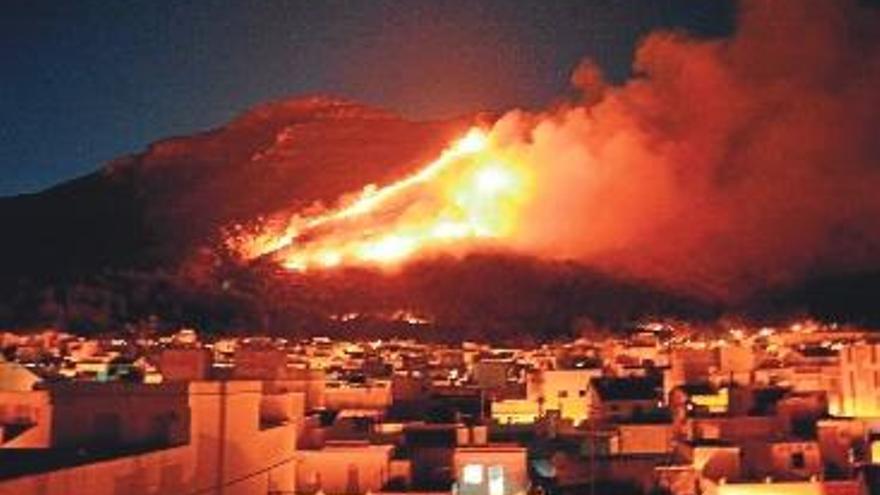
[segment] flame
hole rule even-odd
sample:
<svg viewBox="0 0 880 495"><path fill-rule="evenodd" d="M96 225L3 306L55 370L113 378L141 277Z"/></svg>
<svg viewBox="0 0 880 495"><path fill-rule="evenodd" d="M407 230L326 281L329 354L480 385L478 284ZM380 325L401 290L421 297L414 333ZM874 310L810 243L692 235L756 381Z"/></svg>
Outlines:
<svg viewBox="0 0 880 495"><path fill-rule="evenodd" d="M286 268L299 271L361 265L394 266L431 251L472 246L477 243L506 238L515 234L520 213L531 195L530 173L496 147L485 130L473 128L437 158L415 173L381 188L369 184L354 200L326 212L317 214L299 213L282 225L266 226L256 234L240 235L231 244L247 259L270 255Z"/></svg>

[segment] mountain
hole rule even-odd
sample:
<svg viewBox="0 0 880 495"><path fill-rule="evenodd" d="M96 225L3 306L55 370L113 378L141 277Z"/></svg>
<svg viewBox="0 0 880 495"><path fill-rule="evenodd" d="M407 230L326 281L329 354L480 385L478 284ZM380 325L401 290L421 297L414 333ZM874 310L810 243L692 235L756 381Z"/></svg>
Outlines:
<svg viewBox="0 0 880 495"><path fill-rule="evenodd" d="M10 326L44 320L58 308L38 308L68 303L70 289L103 292L107 282L96 278L118 277L123 273L149 279L175 273L202 249L219 245L221 228L241 222L248 222L284 208L296 208L320 201L330 203L344 193L360 190L365 184L387 182L433 158L472 122L470 118L428 122L411 122L385 111L335 97L311 96L262 104L219 128L191 136L166 139L150 145L145 151L115 159L95 172L38 193L0 199L0 224L8 234L0 246L0 279L6 281L0 289L0 324ZM85 299L104 298L90 294Z"/></svg>
<svg viewBox="0 0 880 495"><path fill-rule="evenodd" d="M340 195L359 190L369 183L385 184L433 159L481 115L443 121L412 122L385 111L343 99L324 96L310 96L260 105L219 128L191 136L167 139L151 144L145 151L115 159L93 173L35 194L0 199L0 224L8 235L0 245L0 328L56 324L80 331L100 331L139 321L191 324L212 331L353 332L368 334L423 332L427 327L407 325L401 311L425 316L438 337L499 336L503 330L543 338L567 332L579 321L613 325L650 315L711 320L727 309L717 302L695 299L632 280L622 280L570 263L548 262L500 253L428 260L391 275L363 270L345 270L307 276L291 275L262 260L244 265L218 251L223 227L245 224L283 209L298 209L319 202L331 205ZM762 302L776 297L787 312L803 310L800 304L816 291L769 294ZM754 304L757 316L775 315L773 309ZM358 316L341 321L342 314Z"/></svg>
<svg viewBox="0 0 880 495"><path fill-rule="evenodd" d="M264 104L238 117L224 127L188 137L171 138L151 144L145 152L118 158L94 173L36 194L0 199L0 222L15 235L0 245L0 277L45 275L52 279L109 268L150 268L174 264L199 245L211 245L221 226L250 220L286 207L309 204L315 201L331 201L343 193L358 190L368 183L385 181L417 166L436 154L468 123L464 120L437 122L410 122L383 111L340 99L325 97L309 97Z"/></svg>

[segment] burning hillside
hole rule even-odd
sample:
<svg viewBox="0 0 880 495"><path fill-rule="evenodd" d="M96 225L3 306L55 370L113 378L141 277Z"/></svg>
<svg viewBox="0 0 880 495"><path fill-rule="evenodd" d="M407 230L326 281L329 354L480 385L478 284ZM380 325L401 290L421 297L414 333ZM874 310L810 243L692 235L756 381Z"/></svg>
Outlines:
<svg viewBox="0 0 880 495"><path fill-rule="evenodd" d="M297 271L351 265L392 266L433 251L448 250L508 239L516 235L518 217L528 201L531 187L528 171L494 151L485 130L474 128L442 153L440 157L415 173L385 187L367 186L360 195L347 199L336 209L324 212L299 214L275 227L253 235L243 234L232 237L229 241L233 248L247 258L270 255L285 267Z"/></svg>
<svg viewBox="0 0 880 495"><path fill-rule="evenodd" d="M875 130L880 127L880 31L876 13L849 2L797 3L744 2L736 35L726 40L699 40L677 33L656 32L643 41L636 55L633 79L621 85L606 85L597 66L585 61L572 79L582 98L542 112L512 111L486 129L474 129L437 158L402 179L337 200L335 207L286 210L253 233L236 232L232 244L247 258L267 256L296 271L355 265L395 266L438 253L460 254L492 246L551 260L574 260L611 275L639 279L711 299L739 301L767 288L791 285L819 274L846 273L880 265L880 204L874 196L880 182Z"/></svg>

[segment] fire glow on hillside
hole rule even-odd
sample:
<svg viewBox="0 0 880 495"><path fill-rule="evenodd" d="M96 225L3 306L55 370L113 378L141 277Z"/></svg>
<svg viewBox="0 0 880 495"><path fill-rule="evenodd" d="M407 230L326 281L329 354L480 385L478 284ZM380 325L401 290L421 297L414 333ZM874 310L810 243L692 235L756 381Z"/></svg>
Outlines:
<svg viewBox="0 0 880 495"><path fill-rule="evenodd" d="M371 184L352 200L341 200L339 208L315 214L301 212L282 225L274 227L265 226L257 235L242 235L232 238L230 245L247 259L270 256L286 268L297 271L344 266L393 266L422 254L440 249L453 249L510 237L515 233L519 213L531 195L531 178L528 171L494 147L486 131L475 127L453 144L436 159L414 174L381 188Z"/></svg>
<svg viewBox="0 0 880 495"><path fill-rule="evenodd" d="M715 300L743 300L770 287L783 287L820 274L848 273L877 267L880 246L877 143L880 67L880 17L863 15L855 3L841 12L836 1L807 9L797 1L786 5L754 1L743 8L737 34L722 40L692 38L680 33L656 32L643 39L636 52L633 79L610 85L597 65L588 59L572 73L577 97L542 110L510 110L493 122L490 129L476 128L415 174L383 187L370 186L331 210L290 208L266 221L234 231L229 244L246 260L264 257L296 271L343 266L395 266L436 253L469 254L477 248L497 247L544 261L572 262L618 277L627 277ZM780 27L767 20L781 16L797 20ZM804 40L802 33L816 31L824 36ZM853 64L855 53L865 61Z"/></svg>

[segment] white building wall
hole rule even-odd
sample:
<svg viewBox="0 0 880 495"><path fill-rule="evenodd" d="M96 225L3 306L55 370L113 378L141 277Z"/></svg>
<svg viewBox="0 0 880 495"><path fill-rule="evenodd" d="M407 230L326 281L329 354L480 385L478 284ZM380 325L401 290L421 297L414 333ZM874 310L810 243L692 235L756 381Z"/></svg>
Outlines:
<svg viewBox="0 0 880 495"><path fill-rule="evenodd" d="M190 443L186 445L108 460L0 482L0 495L66 495L82 493L92 495L174 495L201 494L243 495L267 493L271 491L293 491L295 487L295 447L296 425L294 421L278 426L260 429L261 386L259 382L192 382L189 387L189 401L192 417Z"/></svg>

